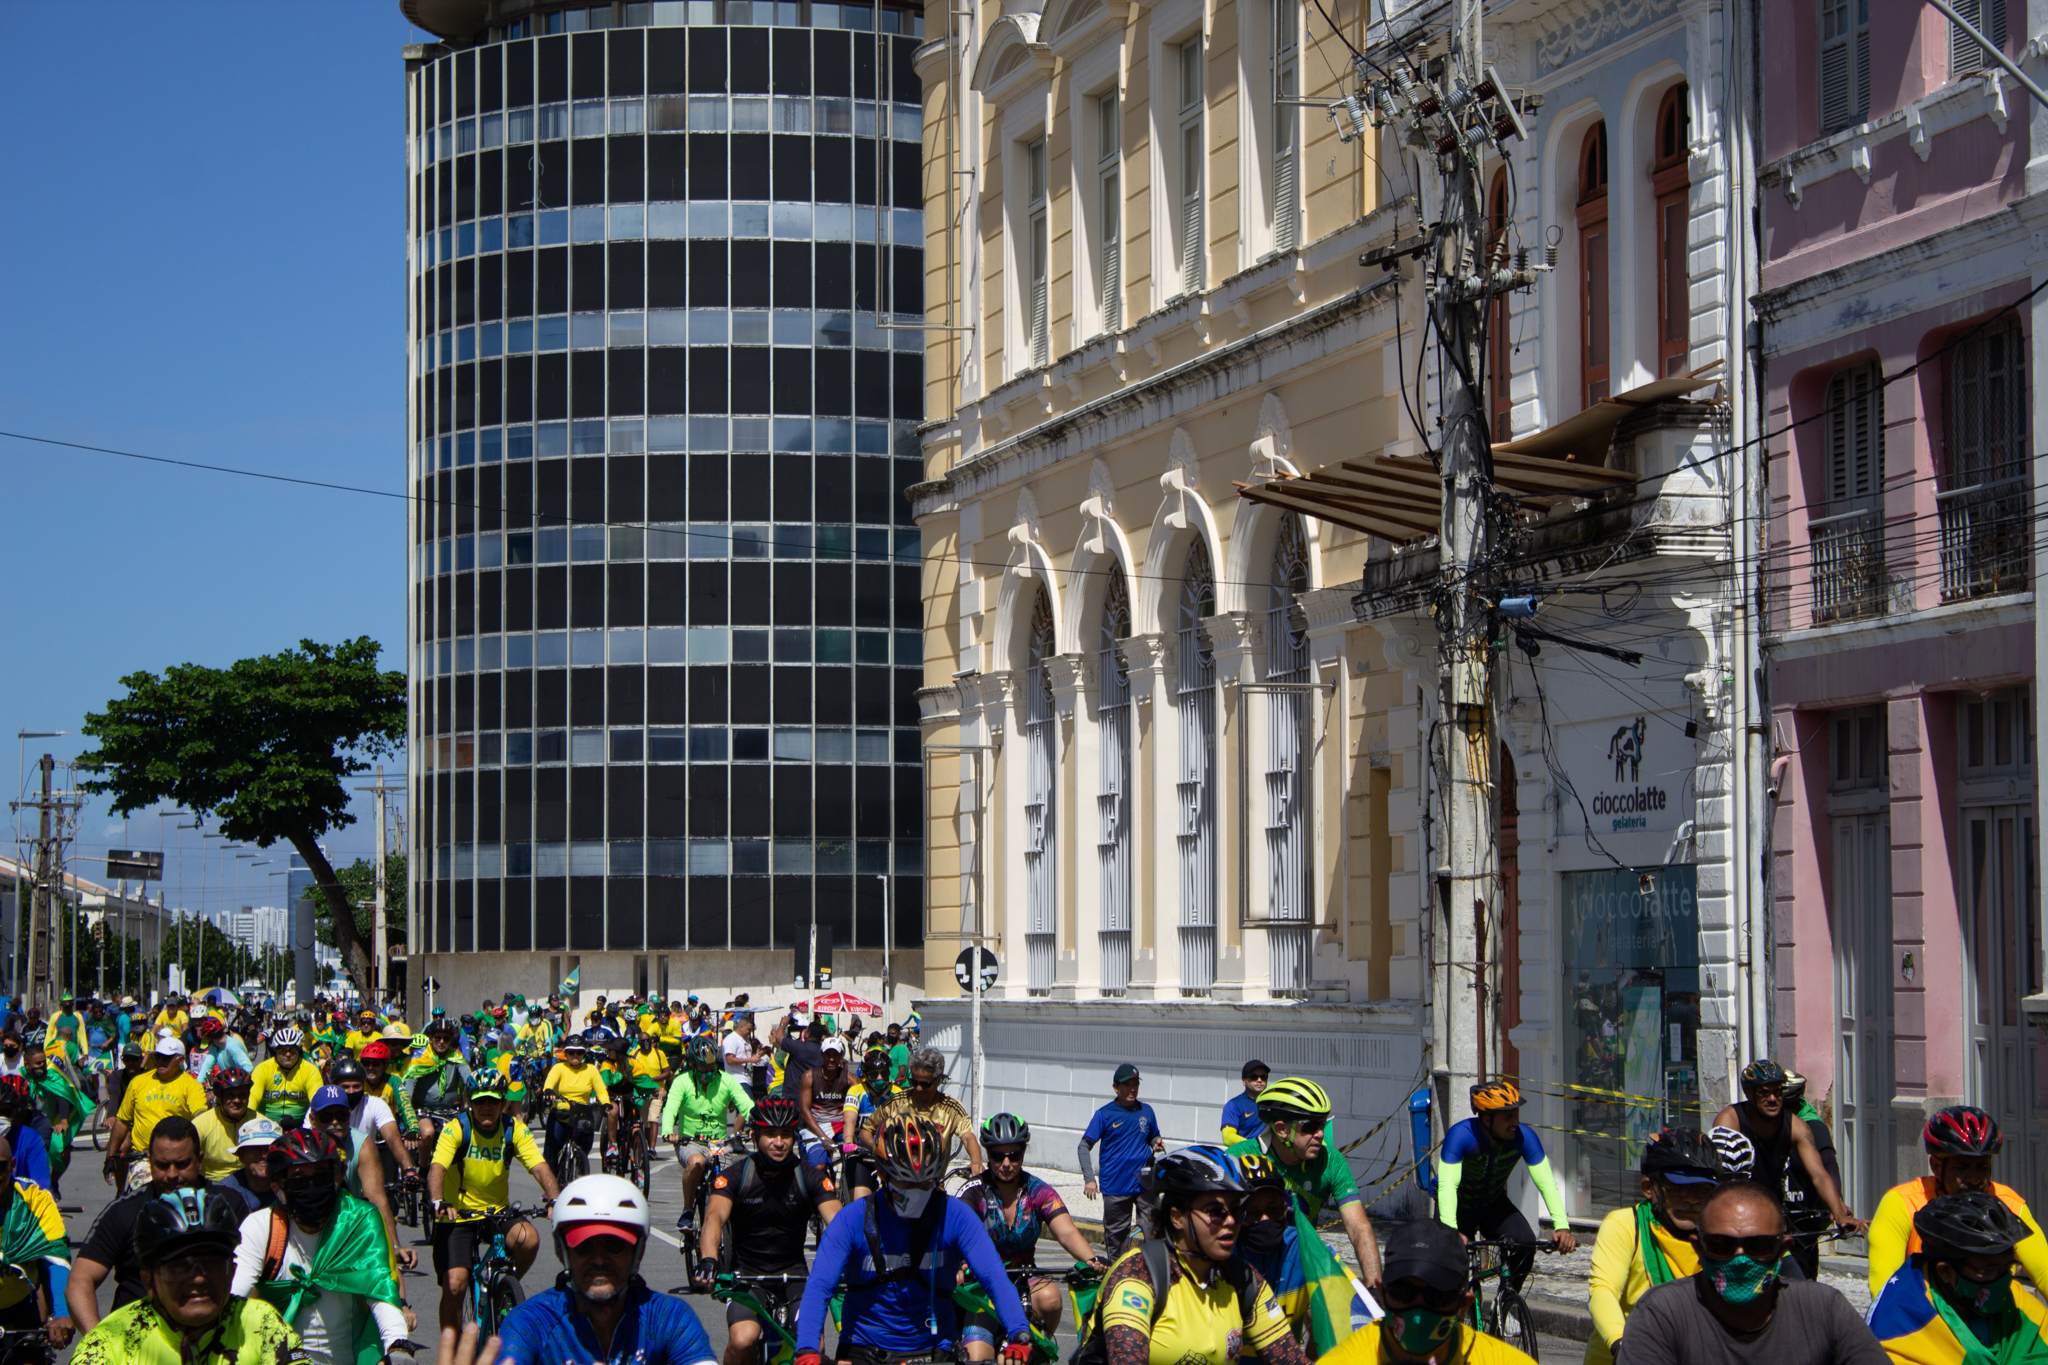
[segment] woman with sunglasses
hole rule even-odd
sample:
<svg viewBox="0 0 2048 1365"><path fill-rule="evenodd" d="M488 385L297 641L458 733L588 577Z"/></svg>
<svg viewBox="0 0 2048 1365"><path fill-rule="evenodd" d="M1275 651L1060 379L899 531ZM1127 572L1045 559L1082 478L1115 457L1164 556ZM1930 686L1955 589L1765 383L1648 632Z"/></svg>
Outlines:
<svg viewBox="0 0 2048 1365"><path fill-rule="evenodd" d="M1232 1365L1244 1354L1257 1354L1266 1365L1306 1365L1307 1358L1266 1280L1235 1252L1245 1190L1232 1158L1216 1147L1189 1147L1158 1158L1149 1182L1158 1196L1148 1235L1138 1247L1125 1251L1106 1275L1099 1300L1102 1339L1107 1365Z"/></svg>
<svg viewBox="0 0 2048 1365"><path fill-rule="evenodd" d="M1027 1123L1012 1113L999 1113L982 1124L981 1141L988 1163L980 1180L963 1188L960 1198L982 1221L1008 1270L1036 1270L1035 1253L1042 1233L1049 1232L1076 1261L1106 1265L1079 1231L1056 1189L1023 1168L1031 1134ZM1056 1334L1061 1318L1062 1286L1058 1280L1030 1277L1025 1309L1037 1327L1048 1336ZM963 1353L968 1361L992 1361L997 1354L995 1318L978 1313L962 1331Z"/></svg>

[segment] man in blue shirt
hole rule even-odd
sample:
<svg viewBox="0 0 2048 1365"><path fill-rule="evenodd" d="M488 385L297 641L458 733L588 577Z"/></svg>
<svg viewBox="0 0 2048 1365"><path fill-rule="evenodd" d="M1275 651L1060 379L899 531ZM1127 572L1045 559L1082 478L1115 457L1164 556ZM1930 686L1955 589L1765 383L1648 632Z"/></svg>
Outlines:
<svg viewBox="0 0 2048 1365"><path fill-rule="evenodd" d="M612 1175L591 1175L563 1186L554 1204L554 1237L557 1253L567 1269L568 1288L554 1288L515 1308L502 1322L500 1351L493 1365L608 1365L619 1360L640 1365L715 1365L716 1357L694 1310L683 1299L649 1290L637 1273L652 1231L647 1201L630 1182Z"/></svg>
<svg viewBox="0 0 2048 1365"><path fill-rule="evenodd" d="M1096 1111L1076 1149L1088 1199L1104 1198L1105 1255L1113 1262L1122 1251L1136 1219L1148 1213L1152 1202L1144 1194L1144 1175L1152 1154L1165 1146L1155 1111L1138 1100L1140 1073L1135 1064L1123 1063L1113 1076L1114 1100ZM1102 1147L1101 1174L1098 1182L1092 1150L1099 1141Z"/></svg>
<svg viewBox="0 0 2048 1365"><path fill-rule="evenodd" d="M1226 1148L1244 1140L1256 1137L1265 1125L1257 1110L1258 1097L1268 1084L1271 1072L1261 1060L1253 1059L1245 1063L1241 1072L1244 1091L1224 1104L1220 1126L1223 1144Z"/></svg>
<svg viewBox="0 0 2048 1365"><path fill-rule="evenodd" d="M884 1183L875 1193L851 1204L829 1222L816 1251L799 1312L793 1365L823 1365L820 1347L829 1302L844 1277L846 1290L836 1351L837 1360L867 1363L935 1352L950 1358L957 1343L959 1320L951 1293L964 1263L984 1288L1007 1336L1002 1365L1024 1365L1031 1352L1031 1334L1018 1294L979 1215L937 1187L952 1153L952 1140L940 1124L911 1112L890 1117L875 1135L875 1166Z"/></svg>

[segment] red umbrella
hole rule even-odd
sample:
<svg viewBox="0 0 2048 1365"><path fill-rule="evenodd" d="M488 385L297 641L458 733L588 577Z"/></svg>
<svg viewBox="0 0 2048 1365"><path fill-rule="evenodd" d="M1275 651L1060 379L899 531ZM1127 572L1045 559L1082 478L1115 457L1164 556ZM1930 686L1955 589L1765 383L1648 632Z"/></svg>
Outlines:
<svg viewBox="0 0 2048 1365"><path fill-rule="evenodd" d="M878 1018L882 1013L881 1006L845 991L834 991L812 997L809 1002L812 1013L855 1013Z"/></svg>

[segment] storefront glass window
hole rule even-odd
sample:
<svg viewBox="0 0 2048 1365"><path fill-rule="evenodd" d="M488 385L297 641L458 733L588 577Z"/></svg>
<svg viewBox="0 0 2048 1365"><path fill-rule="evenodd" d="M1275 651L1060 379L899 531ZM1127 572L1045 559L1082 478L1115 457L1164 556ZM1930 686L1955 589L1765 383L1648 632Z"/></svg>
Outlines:
<svg viewBox="0 0 2048 1365"><path fill-rule="evenodd" d="M1569 945L1565 985L1570 1007L1567 1071L1576 1158L1574 1200L1576 1213L1619 1207L1638 1198L1637 1170L1644 1142L1666 1124L1700 1124L1696 1033L1699 1021L1699 939L1696 868L1677 865L1564 874L1564 942Z"/></svg>

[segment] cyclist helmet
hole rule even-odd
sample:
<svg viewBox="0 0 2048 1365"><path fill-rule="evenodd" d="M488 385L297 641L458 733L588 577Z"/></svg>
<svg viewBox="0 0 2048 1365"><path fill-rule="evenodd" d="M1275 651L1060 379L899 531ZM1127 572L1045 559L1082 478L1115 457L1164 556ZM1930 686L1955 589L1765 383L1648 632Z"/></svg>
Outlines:
<svg viewBox="0 0 2048 1365"><path fill-rule="evenodd" d="M797 1129L801 1122L799 1107L795 1101L780 1097L769 1097L756 1104L749 1118L750 1125L755 1128L776 1128Z"/></svg>
<svg viewBox="0 0 2048 1365"><path fill-rule="evenodd" d="M1331 1103L1325 1090L1313 1081L1298 1077L1287 1077L1269 1084L1258 1096L1257 1111L1261 1119L1270 1122L1276 1119L1317 1118L1327 1119L1331 1113Z"/></svg>
<svg viewBox="0 0 2048 1365"><path fill-rule="evenodd" d="M380 1061L388 1062L393 1054L389 1043L380 1039L366 1043L360 1051L359 1058L361 1062Z"/></svg>
<svg viewBox="0 0 2048 1365"><path fill-rule="evenodd" d="M1523 1098L1519 1090L1512 1082L1505 1079L1497 1079L1490 1082L1474 1085L1469 1091L1471 1108L1477 1113L1484 1113L1519 1109L1523 1104Z"/></svg>
<svg viewBox="0 0 2048 1365"><path fill-rule="evenodd" d="M243 1213L242 1201L214 1188L179 1188L162 1193L144 1202L136 1217L132 1235L137 1261L148 1270L176 1257L202 1251L230 1257L238 1240Z"/></svg>
<svg viewBox="0 0 2048 1365"><path fill-rule="evenodd" d="M1183 1148L1160 1157L1154 1164L1147 1183L1156 1192L1170 1202L1206 1192L1244 1193L1246 1187L1239 1174L1237 1164L1221 1147L1202 1145Z"/></svg>
<svg viewBox="0 0 2048 1365"><path fill-rule="evenodd" d="M628 1180L607 1173L582 1176L562 1188L554 1203L552 1218L555 1250L565 1268L568 1264L567 1250L594 1236L610 1235L634 1242L633 1270L637 1273L651 1235L651 1221L648 1203L640 1191Z"/></svg>
<svg viewBox="0 0 2048 1365"><path fill-rule="evenodd" d="M912 1183L938 1182L943 1176L952 1151L952 1140L937 1123L911 1114L903 1114L888 1120L878 1134L878 1168L891 1182Z"/></svg>
<svg viewBox="0 0 2048 1365"><path fill-rule="evenodd" d="M302 1049L304 1044L303 1034L297 1027L287 1026L276 1031L270 1039L270 1047L274 1051L286 1048Z"/></svg>
<svg viewBox="0 0 2048 1365"><path fill-rule="evenodd" d="M31 1096L31 1089L27 1080L22 1074L0 1077L0 1088L4 1088L8 1102L12 1103L27 1102Z"/></svg>
<svg viewBox="0 0 2048 1365"><path fill-rule="evenodd" d="M195 1030L202 1039L211 1040L224 1036L226 1029L225 1024L218 1018L210 1016L199 1021Z"/></svg>
<svg viewBox="0 0 2048 1365"><path fill-rule="evenodd" d="M1261 1152L1242 1155L1235 1158L1240 1180L1248 1192L1264 1189L1284 1188L1285 1181L1277 1162L1267 1154Z"/></svg>
<svg viewBox="0 0 2048 1365"><path fill-rule="evenodd" d="M1788 1070L1784 1082L1784 1098L1788 1103L1796 1104L1803 1100L1807 1083L1806 1079L1802 1074Z"/></svg>
<svg viewBox="0 0 2048 1365"><path fill-rule="evenodd" d="M1922 1241L1926 1261L1951 1257L2007 1255L2028 1232L2000 1198L1984 1192L1972 1191L1935 1198L1915 1213L1912 1226Z"/></svg>
<svg viewBox="0 0 2048 1365"><path fill-rule="evenodd" d="M478 1073L469 1090L469 1098L472 1103L481 1099L492 1099L502 1101L506 1098L507 1084L501 1073L494 1069Z"/></svg>
<svg viewBox="0 0 2048 1365"><path fill-rule="evenodd" d="M1719 1155L1722 1168L1731 1179L1748 1179L1753 1171L1755 1156L1754 1146L1750 1139L1737 1129L1717 1126L1707 1136Z"/></svg>
<svg viewBox="0 0 2048 1365"><path fill-rule="evenodd" d="M339 1085L351 1081L367 1083L367 1073L357 1059L343 1055L331 1062L328 1068L327 1078L330 1084Z"/></svg>
<svg viewBox="0 0 2048 1365"><path fill-rule="evenodd" d="M980 1134L981 1144L985 1150L992 1147L1028 1146L1031 1136L1028 1123L1016 1115L1006 1112L996 1114L983 1123Z"/></svg>
<svg viewBox="0 0 2048 1365"><path fill-rule="evenodd" d="M267 1162L274 1172L273 1179L281 1178L283 1167L297 1164L335 1162L344 1159L340 1148L333 1138L318 1129L302 1128L286 1134L271 1145Z"/></svg>
<svg viewBox="0 0 2048 1365"><path fill-rule="evenodd" d="M1971 1106L1950 1106L1937 1111L1925 1125L1923 1136L1925 1149L1929 1155L1978 1156L1996 1155L2002 1148L2002 1133L1996 1121L1984 1110Z"/></svg>
<svg viewBox="0 0 2048 1365"><path fill-rule="evenodd" d="M1640 1163L1641 1173L1646 1176L1658 1176L1684 1184L1717 1183L1725 1177L1726 1173L1720 1152L1704 1133L1689 1127L1673 1127L1662 1129L1645 1148Z"/></svg>
<svg viewBox="0 0 2048 1365"><path fill-rule="evenodd" d="M252 1077L241 1068L232 1065L216 1069L209 1082L214 1092L251 1087Z"/></svg>
<svg viewBox="0 0 2048 1365"><path fill-rule="evenodd" d="M687 1061L692 1068L708 1068L718 1064L720 1053L718 1041L707 1033L692 1038L687 1045Z"/></svg>
<svg viewBox="0 0 2048 1365"><path fill-rule="evenodd" d="M572 1053L582 1054L587 1053L587 1045L580 1036L571 1034L565 1037L561 1045L562 1050L565 1055Z"/></svg>
<svg viewBox="0 0 2048 1365"><path fill-rule="evenodd" d="M1743 1069L1740 1080L1745 1090L1758 1087L1773 1086L1783 1087L1787 1081L1787 1073L1781 1065L1773 1060L1766 1058L1754 1061Z"/></svg>
<svg viewBox="0 0 2048 1365"><path fill-rule="evenodd" d="M426 1031L430 1037L456 1037L460 1031L456 1021L445 1017L440 1017L435 1019ZM469 1016L464 1016L464 1022L468 1022Z"/></svg>

